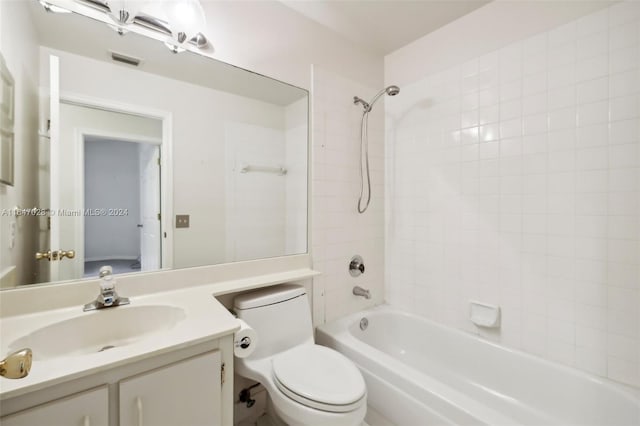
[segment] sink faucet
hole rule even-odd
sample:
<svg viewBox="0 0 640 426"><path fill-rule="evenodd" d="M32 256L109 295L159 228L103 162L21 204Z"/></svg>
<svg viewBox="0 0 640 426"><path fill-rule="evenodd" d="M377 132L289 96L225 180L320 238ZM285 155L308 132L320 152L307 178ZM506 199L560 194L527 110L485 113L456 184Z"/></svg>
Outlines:
<svg viewBox="0 0 640 426"><path fill-rule="evenodd" d="M370 299L371 298L370 291L371 290L365 289L359 286L355 286L353 289L353 294L357 296L362 296L366 298L366 299Z"/></svg>
<svg viewBox="0 0 640 426"><path fill-rule="evenodd" d="M99 275L101 279L100 288L100 293L94 301L85 305L84 306L83 310L86 311L101 309L129 304L130 302L129 298L119 296L115 289L115 280L113 279L111 266L104 266L100 268Z"/></svg>

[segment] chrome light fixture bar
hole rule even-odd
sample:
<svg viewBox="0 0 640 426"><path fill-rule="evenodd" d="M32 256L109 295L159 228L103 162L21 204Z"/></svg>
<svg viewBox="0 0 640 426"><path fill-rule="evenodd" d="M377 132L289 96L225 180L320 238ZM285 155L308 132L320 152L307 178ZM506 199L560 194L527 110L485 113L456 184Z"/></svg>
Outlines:
<svg viewBox="0 0 640 426"><path fill-rule="evenodd" d="M182 32L174 35L171 29L170 23L143 12L138 12L131 21L128 12L121 10L119 16L119 20L123 25L113 25L113 27L118 33L122 35L127 32L124 27L128 25L136 25L163 35L183 42L187 39ZM72 0L77 3L108 15L112 13L107 0ZM186 42L200 49L205 49L209 46L209 42L205 35L200 32L198 32ZM67 9L51 4L45 0L39 0L39 2L47 12L64 13L70 13ZM175 53L181 52L185 50L171 40L169 40L165 43L169 49ZM127 20L131 23L126 24Z"/></svg>

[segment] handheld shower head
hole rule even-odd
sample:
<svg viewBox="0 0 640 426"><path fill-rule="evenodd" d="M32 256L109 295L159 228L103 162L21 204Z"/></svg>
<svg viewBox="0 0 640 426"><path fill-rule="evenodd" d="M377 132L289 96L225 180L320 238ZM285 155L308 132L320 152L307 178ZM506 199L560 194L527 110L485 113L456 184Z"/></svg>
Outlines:
<svg viewBox="0 0 640 426"><path fill-rule="evenodd" d="M400 92L400 88L395 85L390 85L377 93L369 103L354 95L353 101L355 105L360 104L365 108L361 118L360 137L360 167L361 191L357 206L358 213L363 214L367 209L371 200L371 179L369 167L368 142L368 114L372 109L375 102L385 93L389 96L395 96ZM366 200L365 197L365 174L367 183Z"/></svg>
<svg viewBox="0 0 640 426"><path fill-rule="evenodd" d="M396 95L400 92L400 88L398 86L392 85L390 86L388 86L385 90L388 96L394 96Z"/></svg>
<svg viewBox="0 0 640 426"><path fill-rule="evenodd" d="M389 96L393 96L397 95L400 91L399 86L391 85L377 93L371 101L367 103L362 99L356 96L354 98L354 104L358 104L358 103L362 104L364 109L366 113L371 111L374 104L385 92Z"/></svg>

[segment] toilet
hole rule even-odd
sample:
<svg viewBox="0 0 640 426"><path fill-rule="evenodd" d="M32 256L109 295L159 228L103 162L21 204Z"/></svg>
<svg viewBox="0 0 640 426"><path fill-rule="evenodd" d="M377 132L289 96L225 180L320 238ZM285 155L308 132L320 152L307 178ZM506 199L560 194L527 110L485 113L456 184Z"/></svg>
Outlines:
<svg viewBox="0 0 640 426"><path fill-rule="evenodd" d="M305 288L300 286L287 284L275 286L238 295L234 300L234 310L238 317L255 330L258 338L255 351L247 358L235 358L235 372L241 376L260 382L266 389L268 394L267 413L275 424L319 426L353 426L362 425L366 411L366 385L357 367L346 357L334 350L314 343L310 308Z"/></svg>

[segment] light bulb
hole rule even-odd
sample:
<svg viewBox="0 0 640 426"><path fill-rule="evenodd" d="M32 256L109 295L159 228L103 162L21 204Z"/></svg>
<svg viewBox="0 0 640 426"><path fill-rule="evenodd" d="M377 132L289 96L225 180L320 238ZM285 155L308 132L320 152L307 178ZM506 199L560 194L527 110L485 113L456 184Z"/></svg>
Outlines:
<svg viewBox="0 0 640 426"><path fill-rule="evenodd" d="M172 37L174 41L180 44L186 43L197 34L203 30L206 24L206 21L203 8L198 0L175 0L169 2L169 9L167 15L172 33Z"/></svg>

